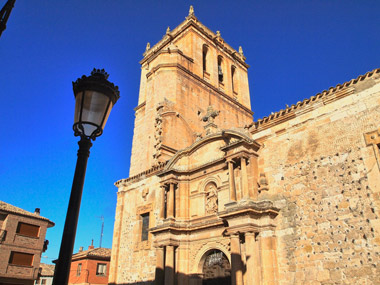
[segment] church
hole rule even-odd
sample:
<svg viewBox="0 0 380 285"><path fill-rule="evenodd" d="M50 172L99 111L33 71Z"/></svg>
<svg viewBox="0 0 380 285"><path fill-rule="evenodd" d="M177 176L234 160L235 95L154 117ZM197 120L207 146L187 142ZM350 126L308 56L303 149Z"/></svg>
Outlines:
<svg viewBox="0 0 380 285"><path fill-rule="evenodd" d="M135 109L135 123L129 177L115 182L118 190L109 279L109 284L159 284L172 285L231 284L236 285L273 284L379 284L380 270L380 69L373 70L352 80L336 86L254 122L251 108L248 81L248 64L241 48L236 50L226 43L219 32L214 33L199 21L190 6L189 16L174 30L168 29L162 40L152 46L148 43L141 63L141 78L138 104Z"/></svg>

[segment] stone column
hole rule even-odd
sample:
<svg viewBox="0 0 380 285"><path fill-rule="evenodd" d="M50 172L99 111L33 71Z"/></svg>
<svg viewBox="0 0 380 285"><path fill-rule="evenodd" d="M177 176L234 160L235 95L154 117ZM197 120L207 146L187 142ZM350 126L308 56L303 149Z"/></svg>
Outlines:
<svg viewBox="0 0 380 285"><path fill-rule="evenodd" d="M232 285L243 285L242 270L242 266L240 248L240 241L239 234L235 234L231 235L231 275Z"/></svg>
<svg viewBox="0 0 380 285"><path fill-rule="evenodd" d="M229 183L230 197L230 201L236 201L236 191L234 175L234 171L233 162L232 160L228 160L227 163L228 163L229 179Z"/></svg>
<svg viewBox="0 0 380 285"><path fill-rule="evenodd" d="M250 165L249 163L250 170L250 174L252 178L252 184L253 184L249 190L250 196L253 200L257 200L258 196L258 176L257 157L255 156L251 156L250 159Z"/></svg>
<svg viewBox="0 0 380 285"><path fill-rule="evenodd" d="M166 247L166 251L165 270L165 285L174 285L174 246L169 245L167 246Z"/></svg>
<svg viewBox="0 0 380 285"><path fill-rule="evenodd" d="M246 257L247 261L246 264L247 280L247 284L245 285L259 285L260 283L260 276L261 272L259 262L259 258L258 245L256 241L255 234L254 232L249 232L245 234L246 250Z"/></svg>
<svg viewBox="0 0 380 285"><path fill-rule="evenodd" d="M177 283L177 284L182 285L188 285L189 283L189 276L187 270L189 262L189 259L188 248L183 246L180 246L176 248L175 253L176 251L177 261L175 267L176 267Z"/></svg>
<svg viewBox="0 0 380 285"><path fill-rule="evenodd" d="M167 218L174 218L174 183L170 183L169 186L169 191L167 193Z"/></svg>
<svg viewBox="0 0 380 285"><path fill-rule="evenodd" d="M247 164L247 158L245 157L241 157L241 163L242 187L242 192L244 200L249 198L249 188L248 181Z"/></svg>
<svg viewBox="0 0 380 285"><path fill-rule="evenodd" d="M164 249L163 247L160 247L156 248L156 261L155 280L155 285L164 285Z"/></svg>
<svg viewBox="0 0 380 285"><path fill-rule="evenodd" d="M177 184L178 190L177 189L178 197L177 201L179 202L177 206L176 204L176 218L182 218L182 219L186 217L186 209L188 208L186 205L186 198L187 200L186 189L187 185L186 185L183 183L179 183Z"/></svg>
<svg viewBox="0 0 380 285"><path fill-rule="evenodd" d="M262 254L261 258L262 268L262 280L264 284L277 284L277 270L276 247L276 242L275 238L272 233L271 237L267 232L266 235L260 237L260 242Z"/></svg>
<svg viewBox="0 0 380 285"><path fill-rule="evenodd" d="M162 195L162 197L160 209L160 217L161 219L165 219L166 218L165 215L165 196L166 188L163 184L161 187Z"/></svg>

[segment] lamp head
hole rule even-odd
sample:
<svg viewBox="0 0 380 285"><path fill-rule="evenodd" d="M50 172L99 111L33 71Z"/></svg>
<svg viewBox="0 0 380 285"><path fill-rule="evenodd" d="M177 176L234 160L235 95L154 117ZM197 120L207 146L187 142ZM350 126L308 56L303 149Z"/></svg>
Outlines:
<svg viewBox="0 0 380 285"><path fill-rule="evenodd" d="M118 88L119 87L108 81L109 76L104 69L96 69L94 68L90 76L83 76L72 83L73 85L73 90L76 102L75 106L74 123L73 127L74 135L88 138L94 140L102 134L105 125L112 108L120 97Z"/></svg>

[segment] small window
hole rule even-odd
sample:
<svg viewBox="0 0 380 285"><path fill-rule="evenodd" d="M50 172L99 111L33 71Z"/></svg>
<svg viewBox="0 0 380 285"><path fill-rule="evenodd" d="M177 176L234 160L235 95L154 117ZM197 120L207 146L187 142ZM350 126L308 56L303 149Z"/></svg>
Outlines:
<svg viewBox="0 0 380 285"><path fill-rule="evenodd" d="M80 262L77 267L77 270L76 275L79 276L80 276L82 267L82 265Z"/></svg>
<svg viewBox="0 0 380 285"><path fill-rule="evenodd" d="M146 213L141 215L142 221L142 228L141 237L141 241L145 241L148 240L148 236L149 222L149 213Z"/></svg>
<svg viewBox="0 0 380 285"><path fill-rule="evenodd" d="M203 64L203 70L204 72L207 71L207 57L208 49L207 45L203 45L202 52L203 62L202 60Z"/></svg>
<svg viewBox="0 0 380 285"><path fill-rule="evenodd" d="M40 227L38 226L33 225L25 223L19 222L18 225L16 233L19 234L31 237L38 237L39 235Z"/></svg>
<svg viewBox="0 0 380 285"><path fill-rule="evenodd" d="M97 268L96 275L105 276L106 274L106 272L107 264L102 263L98 263L97 266Z"/></svg>
<svg viewBox="0 0 380 285"><path fill-rule="evenodd" d="M218 56L218 79L221 84L223 81L223 74L222 63L223 59L222 56Z"/></svg>
<svg viewBox="0 0 380 285"><path fill-rule="evenodd" d="M9 263L9 264L25 266L32 266L33 262L33 259L34 255L32 254L18 252L14 252L12 251L10 256Z"/></svg>
<svg viewBox="0 0 380 285"><path fill-rule="evenodd" d="M41 285L46 285L46 279L42 279L41 281Z"/></svg>
<svg viewBox="0 0 380 285"><path fill-rule="evenodd" d="M236 93L237 93L236 86L236 77L235 79L236 75L235 77L236 73L236 68L235 66L231 66L231 71L232 87L232 91Z"/></svg>

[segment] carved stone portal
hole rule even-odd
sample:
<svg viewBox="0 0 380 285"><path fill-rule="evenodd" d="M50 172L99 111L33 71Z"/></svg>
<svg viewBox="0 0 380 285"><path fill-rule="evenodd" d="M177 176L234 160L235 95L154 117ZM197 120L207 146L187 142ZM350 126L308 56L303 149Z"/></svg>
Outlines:
<svg viewBox="0 0 380 285"><path fill-rule="evenodd" d="M227 258L222 251L218 250L211 250L205 259L203 267L203 284L231 284L231 269L230 264Z"/></svg>

